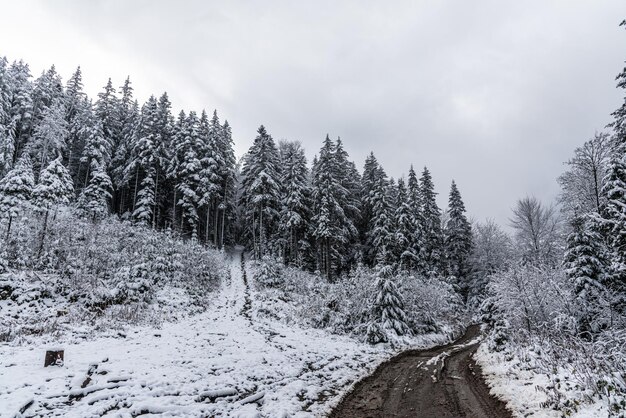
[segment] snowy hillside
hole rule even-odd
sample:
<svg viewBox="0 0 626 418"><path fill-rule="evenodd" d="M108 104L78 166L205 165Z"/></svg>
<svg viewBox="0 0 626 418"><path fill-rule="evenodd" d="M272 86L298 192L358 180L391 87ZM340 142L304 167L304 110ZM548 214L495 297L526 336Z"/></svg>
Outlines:
<svg viewBox="0 0 626 418"><path fill-rule="evenodd" d="M2 402L2 417L13 417L19 410L27 417L135 416L140 413L171 413L180 416L238 416L243 417L266 416L320 416L329 409L357 378L365 375L392 353L387 346L371 346L347 337L334 336L324 331L301 328L258 318L248 302L250 293L242 276L240 248L230 255L230 276L211 302L213 308L206 312L177 322L164 324L161 328L134 327L117 337L104 337L61 345L65 350L64 366L43 368L43 356L49 344L35 342L22 346L0 345L0 398Z"/></svg>

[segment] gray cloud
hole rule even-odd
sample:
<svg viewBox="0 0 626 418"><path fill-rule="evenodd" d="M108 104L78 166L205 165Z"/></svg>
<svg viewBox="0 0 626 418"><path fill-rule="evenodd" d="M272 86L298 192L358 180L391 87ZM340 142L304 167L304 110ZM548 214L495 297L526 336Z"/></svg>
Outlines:
<svg viewBox="0 0 626 418"><path fill-rule="evenodd" d="M549 201L559 192L556 180L573 148L604 127L621 100L613 79L623 66L624 31L616 26L626 15L626 4L621 0L579 1L398 1L390 2L334 1L296 2L135 1L102 1L10 2L0 33L0 53L26 59L37 73L54 62L67 78L77 64L83 65L87 90L94 96L110 75L119 86L129 73L140 99L167 90L176 108L215 109L232 124L239 155L250 145L259 124L264 124L275 138L301 139L311 158L317 151L325 134L341 136L350 155L360 167L369 151L374 151L390 176L399 177L412 165L431 168L440 196L440 204L445 207L450 180L456 179L469 211L474 218L492 217L505 225L515 199L528 193Z"/></svg>

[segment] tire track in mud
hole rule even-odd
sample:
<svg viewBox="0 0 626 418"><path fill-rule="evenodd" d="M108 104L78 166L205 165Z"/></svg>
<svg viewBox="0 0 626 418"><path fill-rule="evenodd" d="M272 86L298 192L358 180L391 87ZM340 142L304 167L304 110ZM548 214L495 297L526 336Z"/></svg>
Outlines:
<svg viewBox="0 0 626 418"><path fill-rule="evenodd" d="M471 325L464 336L453 343L427 350L411 350L404 352L380 365L373 374L360 381L330 414L330 418L381 418L386 417L455 418L463 417L474 418L509 418L513 416L504 403L490 394L489 388L482 377L481 369L472 358L481 340L480 326Z"/></svg>

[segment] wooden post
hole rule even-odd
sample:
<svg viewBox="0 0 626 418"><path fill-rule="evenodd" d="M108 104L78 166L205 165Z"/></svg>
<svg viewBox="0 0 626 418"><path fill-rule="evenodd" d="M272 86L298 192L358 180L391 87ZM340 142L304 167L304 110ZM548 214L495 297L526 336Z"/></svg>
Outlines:
<svg viewBox="0 0 626 418"><path fill-rule="evenodd" d="M64 361L64 350L60 349L56 350L50 350L46 351L44 367L47 367L52 365L55 366L62 366Z"/></svg>

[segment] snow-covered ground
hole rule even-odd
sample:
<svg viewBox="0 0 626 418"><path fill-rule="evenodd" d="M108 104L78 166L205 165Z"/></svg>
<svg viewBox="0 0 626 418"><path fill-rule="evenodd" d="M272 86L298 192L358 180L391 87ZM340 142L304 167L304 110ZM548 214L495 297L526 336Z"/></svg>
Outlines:
<svg viewBox="0 0 626 418"><path fill-rule="evenodd" d="M100 416L111 417L158 416L306 417L322 415L332 407L355 380L367 374L378 364L392 354L388 347L373 347L350 338L332 335L322 330L304 329L259 317L251 313L251 294L241 270L241 249L231 255L231 273L207 312L173 323L166 323L159 329L148 327L133 327L118 336L99 337L91 340L62 345L65 351L65 364L61 367L43 367L45 350L50 347L43 342L17 346L6 344L0 346L0 417L13 417L21 411L24 417L83 417Z"/></svg>
<svg viewBox="0 0 626 418"><path fill-rule="evenodd" d="M546 376L535 371L524 369L516 359L506 359L504 354L491 352L487 349L487 343L483 343L476 352L475 359L482 369L486 380L491 389L491 393L506 402L508 407L513 411L514 415L521 418L526 417L557 418L564 416L560 411L547 409L541 405L548 399L546 393L538 388L550 386L550 381ZM574 418L589 418L610 417L607 404L597 401L593 403L580 403L577 411L568 416ZM573 397L577 394L570 393Z"/></svg>

